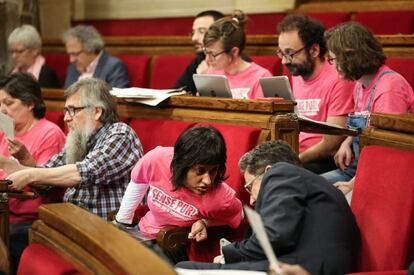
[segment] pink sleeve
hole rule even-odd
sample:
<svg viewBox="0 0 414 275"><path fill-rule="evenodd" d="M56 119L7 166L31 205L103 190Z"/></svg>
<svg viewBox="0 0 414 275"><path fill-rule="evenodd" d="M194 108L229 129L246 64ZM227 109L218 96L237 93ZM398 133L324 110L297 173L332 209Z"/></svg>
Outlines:
<svg viewBox="0 0 414 275"><path fill-rule="evenodd" d="M63 132L59 129L51 129L47 134L47 136L42 141L42 142L33 154L33 158L35 159L37 164L40 165L45 163L55 155L59 153L62 149L64 146L66 137L65 136Z"/></svg>
<svg viewBox="0 0 414 275"><path fill-rule="evenodd" d="M408 112L409 108L409 104L407 102L407 96L402 93L395 91L390 90L390 91L385 92L380 95L375 99L373 109L372 107L372 112L389 113L404 113Z"/></svg>
<svg viewBox="0 0 414 275"><path fill-rule="evenodd" d="M137 163L134 167L131 173L131 180L135 183L149 183L151 176L152 173L155 168L154 163L161 161L162 158L165 157L164 154L165 150L164 150L160 147L156 147L156 148L146 153Z"/></svg>
<svg viewBox="0 0 414 275"><path fill-rule="evenodd" d="M213 204L217 207L213 208L209 214L208 212L208 219L215 220L219 221L233 228L237 228L242 220L242 205L240 201L236 196L234 190L226 184L222 182L222 186L219 187L220 189L216 196L219 196L221 202L219 205Z"/></svg>
<svg viewBox="0 0 414 275"><path fill-rule="evenodd" d="M327 116L342 116L347 115L353 111L354 104L353 103L353 92L355 84L354 82L343 80L338 80L334 85L330 93L330 101L328 105Z"/></svg>

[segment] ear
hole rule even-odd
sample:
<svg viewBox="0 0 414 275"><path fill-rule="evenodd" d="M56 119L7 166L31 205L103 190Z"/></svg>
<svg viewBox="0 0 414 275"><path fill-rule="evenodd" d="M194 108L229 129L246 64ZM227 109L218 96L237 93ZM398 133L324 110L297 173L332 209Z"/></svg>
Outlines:
<svg viewBox="0 0 414 275"><path fill-rule="evenodd" d="M312 58L317 58L319 56L320 52L320 47L319 45L315 43L315 44L312 45L309 51L310 54Z"/></svg>
<svg viewBox="0 0 414 275"><path fill-rule="evenodd" d="M240 49L237 47L233 47L230 52L231 54L234 58L238 56L240 53Z"/></svg>
<svg viewBox="0 0 414 275"><path fill-rule="evenodd" d="M271 165L267 165L265 168L265 173L269 171L268 170L272 167Z"/></svg>
<svg viewBox="0 0 414 275"><path fill-rule="evenodd" d="M35 105L36 104L32 103L28 105L28 109L31 111L34 109Z"/></svg>
<svg viewBox="0 0 414 275"><path fill-rule="evenodd" d="M100 118L103 114L103 109L100 107L95 107L94 110L94 119L95 121L99 121Z"/></svg>

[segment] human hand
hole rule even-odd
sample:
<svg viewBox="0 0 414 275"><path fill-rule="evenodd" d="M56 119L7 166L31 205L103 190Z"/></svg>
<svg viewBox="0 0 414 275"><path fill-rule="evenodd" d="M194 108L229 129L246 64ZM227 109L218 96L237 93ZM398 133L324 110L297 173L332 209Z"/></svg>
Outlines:
<svg viewBox="0 0 414 275"><path fill-rule="evenodd" d="M207 62L205 61L207 60L203 60L198 66L196 70L196 73L199 74L206 74L208 70L208 66L209 67Z"/></svg>
<svg viewBox="0 0 414 275"><path fill-rule="evenodd" d="M334 186L338 188L344 195L348 194L349 192L353 190L353 180L347 182L341 181L339 181L335 183L334 182Z"/></svg>
<svg viewBox="0 0 414 275"><path fill-rule="evenodd" d="M197 220L199 221L194 222L191 228L191 230L188 236L189 239L195 239L197 242L202 241L207 239L207 225L205 220L203 219Z"/></svg>
<svg viewBox="0 0 414 275"><path fill-rule="evenodd" d="M13 182L10 186L9 184L9 189L13 190L14 191L21 191L27 186L30 184L30 178L31 178L30 174L26 168L25 170L23 170L17 171L9 175L6 179L10 180Z"/></svg>
<svg viewBox="0 0 414 275"><path fill-rule="evenodd" d="M342 171L346 169L350 164L352 160L353 154L351 146L352 144L352 139L346 139L341 145L340 147L334 156L334 160L337 167L341 169Z"/></svg>
<svg viewBox="0 0 414 275"><path fill-rule="evenodd" d="M213 262L214 263L224 263L224 256L222 255L217 255L219 256L214 257Z"/></svg>
<svg viewBox="0 0 414 275"><path fill-rule="evenodd" d="M36 164L32 156L26 147L22 142L17 139L13 138L7 138L6 141L8 146L8 150L12 156L18 160L21 164L28 166L35 166Z"/></svg>
<svg viewBox="0 0 414 275"><path fill-rule="evenodd" d="M279 262L279 266L282 273L281 274L277 274L274 267L270 266L269 269L269 274L274 275L310 275L310 273L304 269L304 268L299 265L292 265Z"/></svg>

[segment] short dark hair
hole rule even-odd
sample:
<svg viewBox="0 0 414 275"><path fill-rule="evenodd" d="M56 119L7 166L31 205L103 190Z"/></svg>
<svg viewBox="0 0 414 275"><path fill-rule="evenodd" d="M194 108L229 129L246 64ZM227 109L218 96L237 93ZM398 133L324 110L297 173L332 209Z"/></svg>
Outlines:
<svg viewBox="0 0 414 275"><path fill-rule="evenodd" d="M224 14L219 11L215 10L205 10L207 11L203 11L197 14L195 18L210 16L211 17L216 21L224 17Z"/></svg>
<svg viewBox="0 0 414 275"><path fill-rule="evenodd" d="M347 22L332 28L326 32L325 36L329 50L336 55L336 62L341 71L344 75L344 78L350 80L357 80L366 74L373 74L377 72L380 67L384 64L386 58L381 45L371 32L367 28L361 24L356 22Z"/></svg>
<svg viewBox="0 0 414 275"><path fill-rule="evenodd" d="M327 51L326 43L324 37L325 28L323 24L319 21L312 18L308 16L299 14L293 14L285 17L278 25L277 29L278 33L289 32L294 30L298 30L298 34L303 43L307 50L309 50L313 44L318 44L320 49L319 58L323 59Z"/></svg>
<svg viewBox="0 0 414 275"><path fill-rule="evenodd" d="M12 97L21 100L23 104L28 106L34 103L34 107L32 111L35 118L40 119L44 117L46 112L46 107L44 102L42 98L41 88L37 80L32 75L28 73L19 72L3 77L0 81L0 88L8 93Z"/></svg>
<svg viewBox="0 0 414 275"><path fill-rule="evenodd" d="M177 140L174 146L174 156L171 164L172 176L171 180L175 188L175 190L185 186L187 174L190 168L198 164L218 164L219 166L216 178L213 184L216 186L220 184L225 178L226 166L226 146L225 141L221 133L216 129L210 126L195 126L184 131Z"/></svg>
<svg viewBox="0 0 414 275"><path fill-rule="evenodd" d="M245 47L246 41L246 35L244 29L247 23L248 19L247 15L240 10L235 10L232 15L220 19L213 23L208 30L204 37L203 43L206 47L218 41L221 41L223 46L223 50L228 53L234 47L238 47L241 54Z"/></svg>
<svg viewBox="0 0 414 275"><path fill-rule="evenodd" d="M299 166L303 166L302 165L296 152L293 151L288 143L282 140L278 140L274 141L269 141L256 146L255 148L243 155L238 164L239 168L242 172L246 172L246 171L252 175L257 176L264 173L266 166L275 164L279 162L285 162Z"/></svg>

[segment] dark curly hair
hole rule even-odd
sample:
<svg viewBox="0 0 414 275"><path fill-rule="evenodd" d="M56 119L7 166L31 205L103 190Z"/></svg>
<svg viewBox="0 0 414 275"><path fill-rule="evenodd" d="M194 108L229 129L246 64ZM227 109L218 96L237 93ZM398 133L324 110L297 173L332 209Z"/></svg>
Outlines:
<svg viewBox="0 0 414 275"><path fill-rule="evenodd" d="M332 28L326 32L325 37L327 44L329 50L336 55L336 63L338 67L344 75L344 78L350 80L357 80L366 74L373 74L377 72L380 67L384 64L386 58L380 43L366 27L359 23L353 22L348 22Z"/></svg>
<svg viewBox="0 0 414 275"><path fill-rule="evenodd" d="M32 111L35 118L40 119L44 117L46 112L46 107L44 102L42 98L41 88L37 80L32 75L28 73L19 72L3 77L0 81L0 88L8 93L12 97L21 100L27 107L33 103L34 107Z"/></svg>
<svg viewBox="0 0 414 275"><path fill-rule="evenodd" d="M322 61L326 53L327 49L324 37L325 28L323 24L319 21L312 18L308 16L299 14L293 14L285 17L278 25L277 29L278 33L289 32L294 30L298 30L298 34L304 45L307 51L308 49L309 51L313 44L318 44L320 49L319 57Z"/></svg>
<svg viewBox="0 0 414 275"><path fill-rule="evenodd" d="M190 168L198 164L215 164L219 165L217 175L213 184L216 186L222 182L225 178L226 166L226 145L222 134L216 129L210 126L195 126L184 131L177 140L174 146L174 155L171 164L172 176L171 180L176 190L185 186L187 174Z"/></svg>

